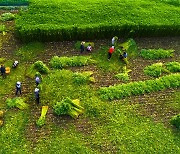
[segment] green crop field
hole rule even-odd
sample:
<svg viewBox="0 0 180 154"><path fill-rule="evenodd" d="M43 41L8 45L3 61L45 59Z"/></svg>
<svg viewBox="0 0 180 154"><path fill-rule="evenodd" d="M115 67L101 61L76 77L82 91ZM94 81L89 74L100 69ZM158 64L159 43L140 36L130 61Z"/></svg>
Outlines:
<svg viewBox="0 0 180 154"><path fill-rule="evenodd" d="M0 71L0 154L98 154L127 154L147 154L155 153L180 154L180 19L180 0L174 0L51 0L29 0L29 7L6 7L0 8L0 66L5 64L6 70L5 79ZM108 59L108 52L115 35L115 49L110 59ZM19 80L22 84L22 94L16 95L16 84ZM81 40L84 42L85 51L80 53ZM15 69L12 65L14 61L20 62ZM41 81L38 86L35 81L37 75ZM92 51L86 51L88 45L92 45ZM127 52L127 58L122 58L123 51ZM39 88L39 104L36 93Z"/></svg>
<svg viewBox="0 0 180 154"><path fill-rule="evenodd" d="M134 1L128 0L108 0L60 0L59 1L55 0L32 0L27 11L21 13L16 22L16 28L18 35L21 39L25 41L35 40L41 40L45 41L52 40L67 40L86 39L109 38L115 35L125 36L128 37L129 35L140 36L166 36L171 35L175 36L180 34L180 22L179 18L180 10L179 3L168 4L168 1L152 0L138 0Z"/></svg>

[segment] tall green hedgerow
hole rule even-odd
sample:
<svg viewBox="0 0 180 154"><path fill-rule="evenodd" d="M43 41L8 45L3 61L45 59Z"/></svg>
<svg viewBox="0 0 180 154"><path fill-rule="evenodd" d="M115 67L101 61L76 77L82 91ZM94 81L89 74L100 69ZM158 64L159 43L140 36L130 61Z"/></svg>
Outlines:
<svg viewBox="0 0 180 154"><path fill-rule="evenodd" d="M142 49L140 55L141 53L141 56L145 59L157 59L166 58L173 57L174 50L170 50L158 49Z"/></svg>
<svg viewBox="0 0 180 154"><path fill-rule="evenodd" d="M86 56L80 56L66 57L62 57L54 56L50 61L50 65L54 68L61 69L65 67L81 66L83 66L95 63L95 61L90 58L92 57Z"/></svg>
<svg viewBox="0 0 180 154"><path fill-rule="evenodd" d="M130 96L135 95L141 95L147 93L158 91L161 91L168 88L176 88L180 86L180 75L178 72L177 74L173 74L161 77L153 80L149 80L136 82L132 82L125 84L121 84L113 86L107 87L103 87L99 89L99 93L102 99L108 99L112 100L115 99L119 99Z"/></svg>

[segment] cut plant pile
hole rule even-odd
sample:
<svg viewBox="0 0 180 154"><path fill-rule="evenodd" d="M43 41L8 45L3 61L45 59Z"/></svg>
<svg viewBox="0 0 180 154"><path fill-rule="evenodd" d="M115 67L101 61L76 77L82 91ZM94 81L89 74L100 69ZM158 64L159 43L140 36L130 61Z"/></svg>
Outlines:
<svg viewBox="0 0 180 154"><path fill-rule="evenodd" d="M173 74L165 76L154 80L150 80L135 82L131 82L126 84L122 84L108 87L104 87L100 88L99 93L101 97L101 98L106 99L112 100L115 99L119 99L133 95L141 95L147 93L158 91L161 91L167 88L178 88L180 85L180 74Z"/></svg>
<svg viewBox="0 0 180 154"><path fill-rule="evenodd" d="M74 100L72 100L68 98L65 99L60 102L56 102L56 103L53 108L54 109L54 113L58 115L69 115L73 118L76 118L85 111L82 111L85 109L81 106L80 105L80 101L78 99Z"/></svg>
<svg viewBox="0 0 180 154"><path fill-rule="evenodd" d="M40 117L36 122L36 123L38 127L42 127L45 123L46 114L48 110L48 106L42 106L41 116Z"/></svg>
<svg viewBox="0 0 180 154"><path fill-rule="evenodd" d="M28 104L27 104L23 101L25 100L19 97L17 97L12 99L8 98L6 101L7 107L10 108L14 108L15 107L21 109L21 110L26 109L28 108Z"/></svg>

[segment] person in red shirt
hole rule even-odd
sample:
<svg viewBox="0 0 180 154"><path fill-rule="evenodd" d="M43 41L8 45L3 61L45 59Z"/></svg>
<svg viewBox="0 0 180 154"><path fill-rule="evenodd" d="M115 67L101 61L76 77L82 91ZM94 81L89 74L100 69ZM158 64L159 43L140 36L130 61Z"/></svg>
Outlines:
<svg viewBox="0 0 180 154"><path fill-rule="evenodd" d="M108 59L109 61L111 57L113 52L114 52L114 46L113 46L109 48L108 55Z"/></svg>

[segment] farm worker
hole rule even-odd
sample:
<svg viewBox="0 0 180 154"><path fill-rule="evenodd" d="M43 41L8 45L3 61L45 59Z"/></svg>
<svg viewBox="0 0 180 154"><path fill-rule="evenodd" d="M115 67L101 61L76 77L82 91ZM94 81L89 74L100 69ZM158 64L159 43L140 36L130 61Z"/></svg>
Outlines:
<svg viewBox="0 0 180 154"><path fill-rule="evenodd" d="M92 50L91 44L89 44L86 50L89 52L93 51Z"/></svg>
<svg viewBox="0 0 180 154"><path fill-rule="evenodd" d="M108 55L108 59L109 61L111 57L113 52L114 52L115 47L113 46L109 48Z"/></svg>
<svg viewBox="0 0 180 154"><path fill-rule="evenodd" d="M123 54L123 58L127 58L127 54L124 50Z"/></svg>
<svg viewBox="0 0 180 154"><path fill-rule="evenodd" d="M21 95L21 82L19 80L16 84L16 95L17 95L19 91Z"/></svg>
<svg viewBox="0 0 180 154"><path fill-rule="evenodd" d="M83 53L85 47L84 46L85 42L81 42L80 48L80 52Z"/></svg>
<svg viewBox="0 0 180 154"><path fill-rule="evenodd" d="M14 68L16 68L18 66L19 62L18 61L14 61L13 65L11 66Z"/></svg>
<svg viewBox="0 0 180 154"><path fill-rule="evenodd" d="M113 37L112 40L112 45L116 44L115 43L115 37Z"/></svg>
<svg viewBox="0 0 180 154"><path fill-rule="evenodd" d="M38 86L40 82L41 82L39 77L37 75L35 78L36 86Z"/></svg>
<svg viewBox="0 0 180 154"><path fill-rule="evenodd" d="M35 92L35 98L38 105L40 103L39 90L40 92L39 88L35 88L34 94Z"/></svg>
<svg viewBox="0 0 180 154"><path fill-rule="evenodd" d="M2 77L5 78L5 73L6 69L5 71L5 66L3 65L1 65L0 69Z"/></svg>

